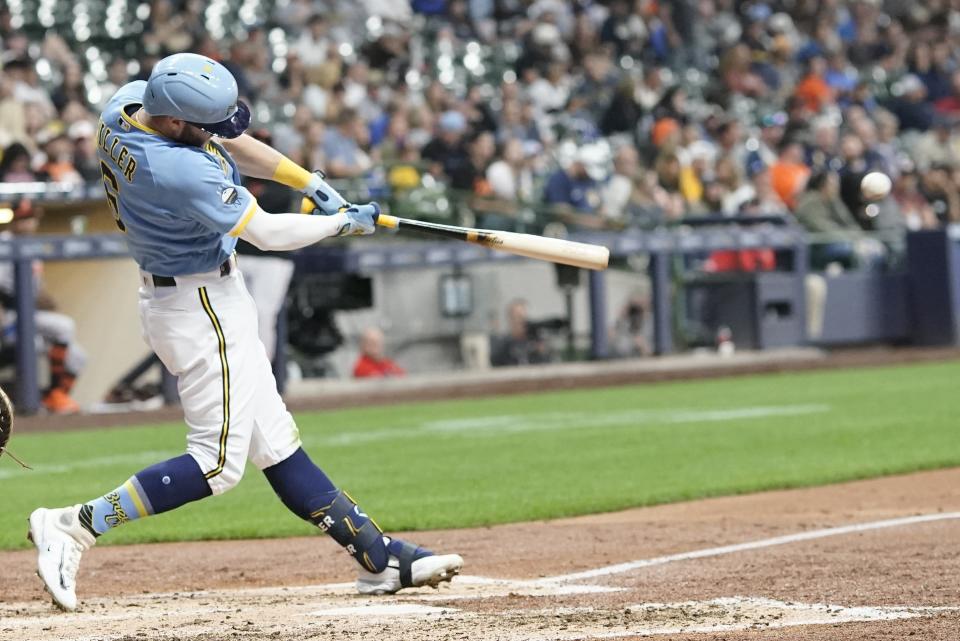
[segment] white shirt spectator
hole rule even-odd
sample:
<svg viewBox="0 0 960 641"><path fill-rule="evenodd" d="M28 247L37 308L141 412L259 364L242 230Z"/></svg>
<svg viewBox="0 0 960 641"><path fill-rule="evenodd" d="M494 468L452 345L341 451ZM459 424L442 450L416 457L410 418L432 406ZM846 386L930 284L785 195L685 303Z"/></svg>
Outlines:
<svg viewBox="0 0 960 641"><path fill-rule="evenodd" d="M306 67L315 67L323 63L327 60L330 44L330 40L325 36L318 38L314 38L310 30L306 28L292 48Z"/></svg>
<svg viewBox="0 0 960 641"><path fill-rule="evenodd" d="M565 38L569 36L573 30L574 20L571 3L563 2L560 0L536 0L533 4L529 6L527 13L530 18L537 21L543 14L548 13L554 16L556 25L561 33Z"/></svg>
<svg viewBox="0 0 960 641"><path fill-rule="evenodd" d="M494 194L499 198L514 201L528 201L532 199L533 191L533 178L532 173L527 167L516 171L510 164L503 160L497 160L489 166L486 172L486 178Z"/></svg>
<svg viewBox="0 0 960 641"><path fill-rule="evenodd" d="M539 113L546 113L563 109L567 103L569 97L570 91L568 84L564 82L555 85L545 78L539 78L532 83L528 90L528 96Z"/></svg>
<svg viewBox="0 0 960 641"><path fill-rule="evenodd" d="M615 174L610 179L601 189L602 206L601 211L602 215L609 220L622 220L633 191L633 183L629 177L619 174Z"/></svg>

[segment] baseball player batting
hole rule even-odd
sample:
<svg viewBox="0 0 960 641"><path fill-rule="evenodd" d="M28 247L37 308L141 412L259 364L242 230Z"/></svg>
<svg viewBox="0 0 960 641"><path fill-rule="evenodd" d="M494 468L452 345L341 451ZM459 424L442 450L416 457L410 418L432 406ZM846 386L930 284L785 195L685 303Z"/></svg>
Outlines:
<svg viewBox="0 0 960 641"><path fill-rule="evenodd" d="M106 196L140 271L139 309L144 338L176 378L188 430L186 454L142 470L105 495L71 507L35 510L29 517L29 537L38 548L38 574L57 605L66 611L76 609L75 579L81 556L102 534L129 521L172 510L190 502L227 491L240 481L247 458L261 469L281 501L296 515L320 527L360 564L356 588L361 594L380 594L452 580L464 563L459 555L440 555L388 535L316 466L302 448L297 427L278 392L264 347L258 337L257 312L237 266L233 251L239 237L264 250L294 250L330 237L374 233L378 204L350 205L316 173L311 174L272 148L243 133L251 121L248 107L238 99L237 82L221 63L186 52L162 59L147 80L129 83L112 96L100 118L97 143ZM241 175L274 180L299 190L315 203L318 215L266 214L240 182Z"/></svg>

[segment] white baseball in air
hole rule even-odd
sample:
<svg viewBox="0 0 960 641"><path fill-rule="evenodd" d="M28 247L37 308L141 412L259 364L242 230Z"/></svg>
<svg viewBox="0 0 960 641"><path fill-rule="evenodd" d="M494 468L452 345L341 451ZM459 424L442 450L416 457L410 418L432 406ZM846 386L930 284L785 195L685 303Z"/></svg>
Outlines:
<svg viewBox="0 0 960 641"><path fill-rule="evenodd" d="M861 191L864 198L869 201L878 201L887 197L891 190L892 186L891 180L886 174L879 172L872 172L865 175L861 182Z"/></svg>

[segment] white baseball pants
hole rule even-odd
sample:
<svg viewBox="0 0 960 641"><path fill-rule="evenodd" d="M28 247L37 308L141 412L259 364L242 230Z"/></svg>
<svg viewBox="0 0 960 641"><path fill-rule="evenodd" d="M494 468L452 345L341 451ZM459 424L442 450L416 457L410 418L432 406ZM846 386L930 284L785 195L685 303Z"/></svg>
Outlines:
<svg viewBox="0 0 960 641"><path fill-rule="evenodd" d="M219 271L176 278L177 286L155 287L149 274L141 274L140 313L144 338L165 365L178 379L178 388L188 428L187 451L200 465L214 494L224 493L241 479L247 458L261 470L287 459L301 444L297 427L278 392L267 355L258 335L257 309L245 286L242 275L235 265L230 275L220 276Z"/></svg>

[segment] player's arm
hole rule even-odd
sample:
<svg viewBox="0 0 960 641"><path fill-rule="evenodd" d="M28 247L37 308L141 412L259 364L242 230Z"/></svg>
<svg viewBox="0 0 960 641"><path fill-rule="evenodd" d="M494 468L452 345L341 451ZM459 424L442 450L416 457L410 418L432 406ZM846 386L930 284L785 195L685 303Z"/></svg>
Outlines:
<svg viewBox="0 0 960 641"><path fill-rule="evenodd" d="M297 190L304 194L322 214L334 214L349 203L325 181L322 173L318 172L311 173L268 145L246 134L233 139L219 139L220 144L230 153L242 174L256 178L273 180ZM306 207L304 211L310 212Z"/></svg>
<svg viewBox="0 0 960 641"><path fill-rule="evenodd" d="M374 203L352 206L329 216L305 216L298 214L268 214L257 206L250 217L240 221L229 234L233 236L238 236L262 250L269 251L283 251L299 249L333 236L365 235L374 233L376 217L380 212L379 204Z"/></svg>

